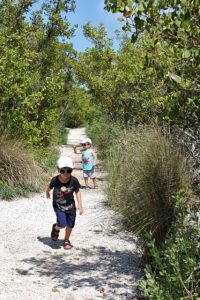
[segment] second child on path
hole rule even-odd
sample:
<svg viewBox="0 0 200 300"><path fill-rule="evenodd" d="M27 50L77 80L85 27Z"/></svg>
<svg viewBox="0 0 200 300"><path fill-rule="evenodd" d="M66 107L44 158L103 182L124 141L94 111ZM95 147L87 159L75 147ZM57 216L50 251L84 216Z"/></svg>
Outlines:
<svg viewBox="0 0 200 300"><path fill-rule="evenodd" d="M81 143L80 143L82 147L81 149L77 149L77 146L73 145L74 153L78 154L82 154L81 159L82 160L83 176L86 188L89 188L88 182L88 178L91 178L93 182L93 187L96 188L96 177L95 168L97 160L97 155L91 147L92 146L92 142L90 138L84 138Z"/></svg>

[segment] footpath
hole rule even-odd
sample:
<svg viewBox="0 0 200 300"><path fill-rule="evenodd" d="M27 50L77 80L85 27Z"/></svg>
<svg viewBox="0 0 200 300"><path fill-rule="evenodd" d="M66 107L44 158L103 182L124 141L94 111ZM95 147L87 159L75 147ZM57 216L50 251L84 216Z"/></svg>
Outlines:
<svg viewBox="0 0 200 300"><path fill-rule="evenodd" d="M45 193L35 194L28 198L19 198L9 202L0 200L0 277L0 299L5 300L94 300L102 299L111 300L137 300L137 288L140 277L140 255L137 239L122 227L119 216L107 207L104 191L106 177L101 162L96 167L98 189L81 189L82 195L84 212L82 216L77 215L77 221L70 239L74 247L70 250L63 250L63 243L64 231L61 231L58 242L53 242L50 237L51 228L55 220L54 212L52 208L51 200L45 198ZM83 185L81 163L81 156L73 153L72 144L78 144L85 136L84 128L70 129L67 144L60 147L61 155L71 156L74 162L74 174Z"/></svg>

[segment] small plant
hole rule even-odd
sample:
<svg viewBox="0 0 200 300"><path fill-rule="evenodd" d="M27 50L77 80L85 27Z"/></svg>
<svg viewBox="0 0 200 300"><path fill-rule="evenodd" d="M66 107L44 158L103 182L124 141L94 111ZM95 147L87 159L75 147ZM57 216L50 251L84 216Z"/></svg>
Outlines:
<svg viewBox="0 0 200 300"><path fill-rule="evenodd" d="M0 198L6 200L10 200L16 197L17 196L27 196L28 193L29 195L30 190L23 186L9 186L8 184L1 182L0 183Z"/></svg>

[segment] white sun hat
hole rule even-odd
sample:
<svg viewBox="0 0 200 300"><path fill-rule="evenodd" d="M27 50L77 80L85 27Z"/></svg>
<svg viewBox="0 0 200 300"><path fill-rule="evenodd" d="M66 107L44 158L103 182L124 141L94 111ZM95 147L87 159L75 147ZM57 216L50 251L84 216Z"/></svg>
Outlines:
<svg viewBox="0 0 200 300"><path fill-rule="evenodd" d="M72 157L69 157L63 156L59 158L57 162L57 167L60 169L66 167L73 169L73 162L71 158Z"/></svg>
<svg viewBox="0 0 200 300"><path fill-rule="evenodd" d="M92 142L90 138L84 138L81 142L80 144L84 144L87 143L92 144Z"/></svg>

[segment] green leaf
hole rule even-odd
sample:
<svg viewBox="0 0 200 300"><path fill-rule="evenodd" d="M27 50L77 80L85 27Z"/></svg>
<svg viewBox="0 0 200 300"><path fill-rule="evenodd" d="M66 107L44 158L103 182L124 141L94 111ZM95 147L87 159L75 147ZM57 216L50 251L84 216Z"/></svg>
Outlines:
<svg viewBox="0 0 200 300"><path fill-rule="evenodd" d="M124 6L121 6L119 9L120 12L124 12L125 9Z"/></svg>
<svg viewBox="0 0 200 300"><path fill-rule="evenodd" d="M170 73L169 71L168 75L170 79L178 83L181 83L182 81L181 77L175 74L176 73Z"/></svg>
<svg viewBox="0 0 200 300"><path fill-rule="evenodd" d="M137 8L137 10L142 12L143 10L144 12L144 8L143 3L140 3Z"/></svg>
<svg viewBox="0 0 200 300"><path fill-rule="evenodd" d="M138 36L136 34L132 34L131 38L131 42L134 43L137 41Z"/></svg>
<svg viewBox="0 0 200 300"><path fill-rule="evenodd" d="M184 48L182 57L187 59L188 58L192 55L191 54L190 50L186 49L185 50Z"/></svg>
<svg viewBox="0 0 200 300"><path fill-rule="evenodd" d="M116 19L120 22L123 22L124 20L124 18L120 17Z"/></svg>

